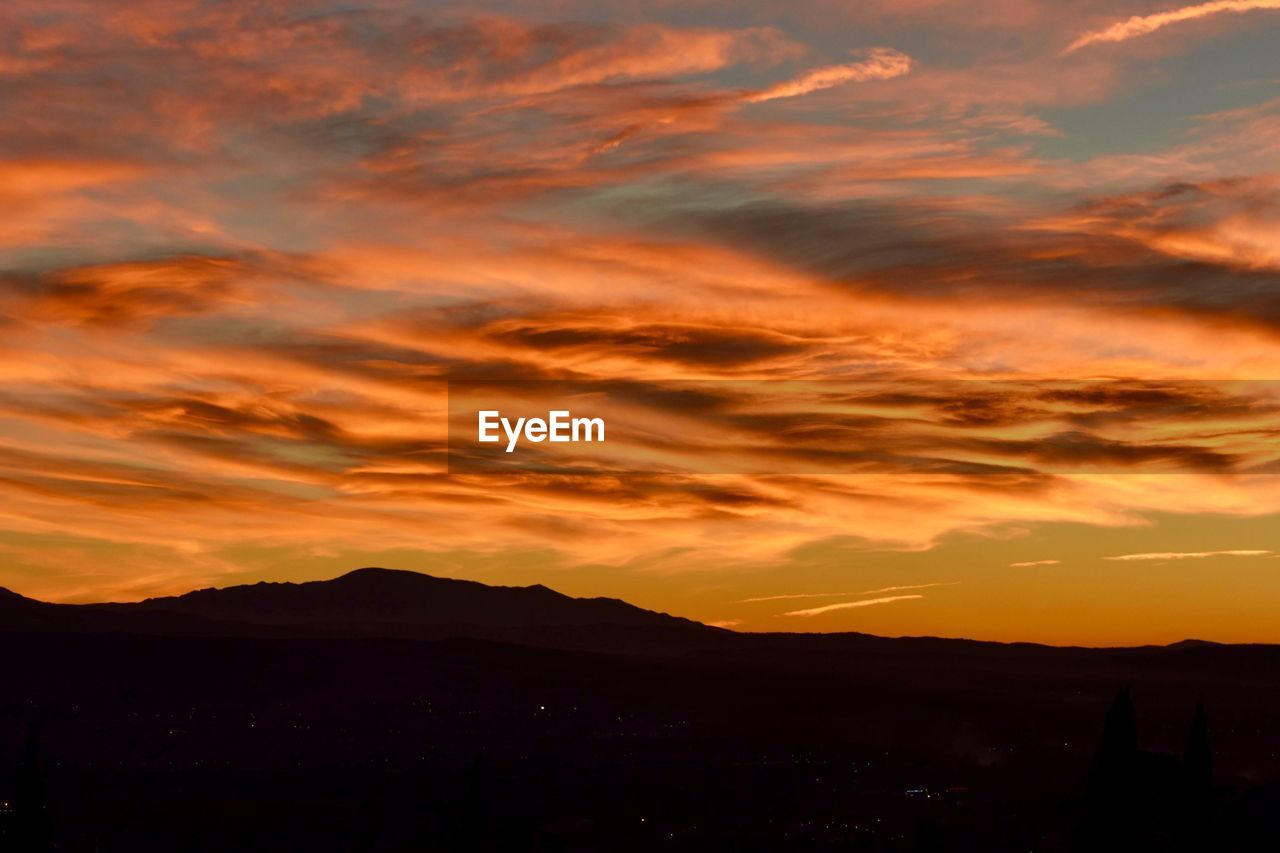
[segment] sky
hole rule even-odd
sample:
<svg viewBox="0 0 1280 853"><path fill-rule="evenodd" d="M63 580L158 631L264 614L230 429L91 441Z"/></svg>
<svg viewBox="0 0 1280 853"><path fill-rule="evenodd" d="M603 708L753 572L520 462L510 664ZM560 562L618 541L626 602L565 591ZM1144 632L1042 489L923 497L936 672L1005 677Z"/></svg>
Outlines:
<svg viewBox="0 0 1280 853"><path fill-rule="evenodd" d="M740 630L860 631L1096 645L1201 639L1280 642L1280 465L1273 447L1280 423L1280 2L939 1L362 3L15 0L0 10L0 586L49 601L119 601L262 580L313 580L370 564L615 598ZM451 470L448 383L480 379L613 395L611 456L576 472ZM699 470L617 471L655 457L653 434L671 424L710 461ZM890 462L850 472L815 452L822 451ZM861 389L836 405L812 389Z"/></svg>

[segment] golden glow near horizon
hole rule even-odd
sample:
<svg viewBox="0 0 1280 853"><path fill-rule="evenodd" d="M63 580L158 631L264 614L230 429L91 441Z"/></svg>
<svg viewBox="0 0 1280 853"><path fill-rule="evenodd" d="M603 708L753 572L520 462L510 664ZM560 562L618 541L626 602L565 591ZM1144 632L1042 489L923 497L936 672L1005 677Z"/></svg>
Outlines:
<svg viewBox="0 0 1280 853"><path fill-rule="evenodd" d="M17 1L0 9L0 99L6 119L0 154L0 585L53 601L121 600L264 579L311 579L374 564L604 596L746 630L850 630L1088 644L1206 639L1280 641L1280 480L1269 381L1280 380L1280 112L1280 8L1265 2L1070 4L1033 0L788 5L560 3L135 2ZM449 379L555 380L630 393L601 448L633 465L667 465L662 432L677 427L687 443L681 474L448 473ZM956 465L841 473L815 464L813 440L861 452L890 421L894 444ZM775 390L767 406L751 386L854 379L893 383L895 394L834 406ZM1064 382L1057 396L923 399L936 382ZM1075 392L1100 379L1137 390L1127 398ZM551 407L587 413L590 396ZM689 392L719 382L720 397Z"/></svg>

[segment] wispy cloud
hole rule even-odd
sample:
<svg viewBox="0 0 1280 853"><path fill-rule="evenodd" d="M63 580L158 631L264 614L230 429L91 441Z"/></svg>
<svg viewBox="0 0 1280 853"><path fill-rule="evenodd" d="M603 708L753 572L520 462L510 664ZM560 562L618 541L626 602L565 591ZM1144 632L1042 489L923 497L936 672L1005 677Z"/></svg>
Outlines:
<svg viewBox="0 0 1280 853"><path fill-rule="evenodd" d="M892 79L909 73L912 63L911 57L892 48L874 48L868 52L867 58L858 62L820 67L791 80L779 83L760 91L747 95L743 100L752 103L799 96L851 82Z"/></svg>
<svg viewBox="0 0 1280 853"><path fill-rule="evenodd" d="M780 82L761 90L708 93L682 106L672 104L669 110L644 116L643 120L631 123L615 132L585 153L587 158L613 151L632 139L664 126L667 132L678 131L683 118L694 122L705 121L708 113L736 108L742 105L796 97L850 83L892 79L910 73L912 58L894 48L878 47L866 51L866 58L855 62L819 67L792 79Z"/></svg>
<svg viewBox="0 0 1280 853"><path fill-rule="evenodd" d="M955 585L960 582L941 582L921 584L892 586L868 590L853 592L809 593L785 594L750 598L741 600L735 603L753 603L785 600L862 595L867 595L899 591L925 589L943 586Z"/></svg>
<svg viewBox="0 0 1280 853"><path fill-rule="evenodd" d="M1267 9L1280 9L1280 0L1214 0L1209 2L1144 16L1135 16L1106 28L1081 35L1064 50L1062 54L1068 54L1092 44L1124 41L1145 35L1170 25L1226 12L1243 12Z"/></svg>
<svg viewBox="0 0 1280 853"><path fill-rule="evenodd" d="M1054 565L1058 565L1062 561L1055 559L1048 559L1044 560L1028 561L1010 563L1010 567L1020 568L1029 567Z"/></svg>
<svg viewBox="0 0 1280 853"><path fill-rule="evenodd" d="M1199 552L1164 552L1142 553L1105 557L1104 559L1114 561L1145 561L1168 560L1201 559L1220 556L1247 557L1268 556L1275 552L1268 550L1247 550L1235 549L1233 550L1223 550Z"/></svg>
<svg viewBox="0 0 1280 853"><path fill-rule="evenodd" d="M786 612L784 616L793 616L810 617L834 611L857 608L890 603L900 601L921 599L925 597L916 593L911 595L889 596L879 598L840 603L813 608Z"/></svg>

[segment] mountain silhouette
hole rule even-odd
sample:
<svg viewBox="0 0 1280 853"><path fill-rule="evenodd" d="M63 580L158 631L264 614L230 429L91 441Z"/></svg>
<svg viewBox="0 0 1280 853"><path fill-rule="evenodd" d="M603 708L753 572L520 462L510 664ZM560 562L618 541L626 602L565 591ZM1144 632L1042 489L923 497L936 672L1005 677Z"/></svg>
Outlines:
<svg viewBox="0 0 1280 853"><path fill-rule="evenodd" d="M441 578L415 572L366 567L331 580L299 583L262 583L218 589L204 589L174 597L148 599L134 606L140 611L190 614L212 619L271 624L309 624L349 622L391 624L430 624L453 623L513 627L549 626L695 624L690 621L650 611L610 598L573 598L540 585L524 587L489 586L479 582Z"/></svg>
<svg viewBox="0 0 1280 853"><path fill-rule="evenodd" d="M540 585L524 587L491 586L478 582L437 577L417 572L365 567L330 580L303 582L266 582L222 588L208 588L176 596L151 598L139 602L71 605L40 602L0 588L0 630L152 633L181 635L379 637L422 639L467 637L559 647L623 651L657 651L686 647L729 632L689 620L648 610L611 598L573 598Z"/></svg>
<svg viewBox="0 0 1280 853"><path fill-rule="evenodd" d="M111 633L175 636L285 638L479 639L558 649L614 653L691 653L715 657L747 653L756 661L791 660L798 654L810 661L841 661L849 655L872 655L881 660L939 654L954 659L1063 659L1082 650L1026 644L929 637L883 637L859 633L751 633L735 632L643 608L610 597L574 598L539 584L524 587L492 586L479 582L438 577L418 572L371 567L358 569L332 579L303 582L267 582L201 590L129 603L55 604L28 598L0 586L0 632ZM1214 648L1216 644L1186 639L1173 645L1096 650L1101 655L1184 652L1190 654Z"/></svg>

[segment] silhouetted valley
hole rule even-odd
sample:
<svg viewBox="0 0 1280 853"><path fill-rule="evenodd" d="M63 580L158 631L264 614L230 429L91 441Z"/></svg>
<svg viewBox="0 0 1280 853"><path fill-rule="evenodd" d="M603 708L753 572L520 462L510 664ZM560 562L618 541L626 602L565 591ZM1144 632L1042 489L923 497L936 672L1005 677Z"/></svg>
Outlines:
<svg viewBox="0 0 1280 853"><path fill-rule="evenodd" d="M756 635L728 632L607 599L572 599L542 587L502 588L383 570L363 570L326 583L254 585L119 605L54 605L1 593L0 828L6 851L288 850L483 851L859 851L1274 850L1280 837L1280 647L1195 643L1128 649L1078 649L857 635Z"/></svg>

